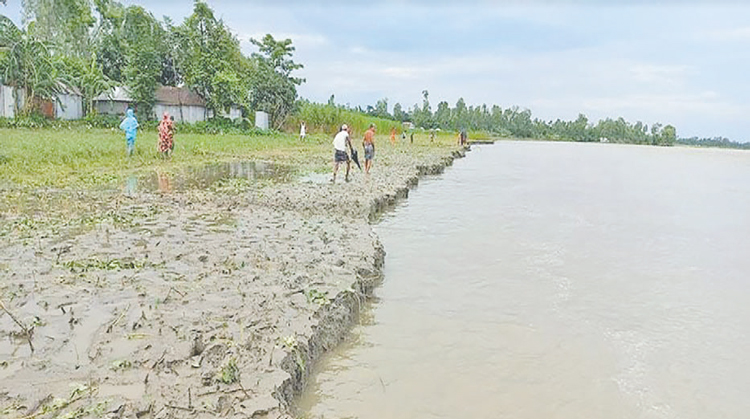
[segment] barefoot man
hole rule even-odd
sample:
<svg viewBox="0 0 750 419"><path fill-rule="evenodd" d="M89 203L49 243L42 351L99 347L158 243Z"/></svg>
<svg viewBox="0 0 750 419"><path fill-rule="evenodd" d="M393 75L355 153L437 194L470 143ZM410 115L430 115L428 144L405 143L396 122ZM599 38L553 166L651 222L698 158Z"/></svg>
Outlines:
<svg viewBox="0 0 750 419"><path fill-rule="evenodd" d="M373 161L375 148L374 145L374 140L376 128L375 124L370 124L369 129L365 132L363 142L364 151L365 155L365 174L369 174L370 169Z"/></svg>
<svg viewBox="0 0 750 419"><path fill-rule="evenodd" d="M335 183L337 172L340 164L344 162L346 163L346 172L345 181L349 181L350 164L349 156L347 153L347 147L351 150L352 146L348 131L348 126L344 124L334 138L333 145L335 150L334 159L332 183Z"/></svg>

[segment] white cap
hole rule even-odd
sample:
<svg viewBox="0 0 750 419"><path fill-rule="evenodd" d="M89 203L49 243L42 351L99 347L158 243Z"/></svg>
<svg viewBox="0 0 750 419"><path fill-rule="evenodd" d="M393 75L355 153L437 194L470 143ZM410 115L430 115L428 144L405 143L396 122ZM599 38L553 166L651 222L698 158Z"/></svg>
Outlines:
<svg viewBox="0 0 750 419"><path fill-rule="evenodd" d="M341 130L347 130L348 128L347 124L343 124L341 127Z"/></svg>

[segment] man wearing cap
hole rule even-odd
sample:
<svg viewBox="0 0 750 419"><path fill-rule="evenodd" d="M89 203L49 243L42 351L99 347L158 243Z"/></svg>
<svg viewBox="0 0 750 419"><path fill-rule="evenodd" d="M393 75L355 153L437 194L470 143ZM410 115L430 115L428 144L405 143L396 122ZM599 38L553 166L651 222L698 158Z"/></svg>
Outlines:
<svg viewBox="0 0 750 419"><path fill-rule="evenodd" d="M333 145L335 150L334 159L332 183L335 183L336 176L340 163L346 162L346 174L345 179L348 183L349 179L350 165L351 165L347 151L347 146L350 150L352 147L347 125L343 124L340 130L334 138Z"/></svg>

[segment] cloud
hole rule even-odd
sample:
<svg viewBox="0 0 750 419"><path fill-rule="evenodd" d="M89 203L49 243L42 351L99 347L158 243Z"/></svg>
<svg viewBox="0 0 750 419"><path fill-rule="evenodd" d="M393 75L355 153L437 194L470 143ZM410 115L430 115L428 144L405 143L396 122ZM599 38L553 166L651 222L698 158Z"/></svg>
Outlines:
<svg viewBox="0 0 750 419"><path fill-rule="evenodd" d="M637 63L628 70L632 73L634 81L650 83L667 84L671 84L676 83L681 80L691 71L691 67L684 65L661 65L649 63Z"/></svg>
<svg viewBox="0 0 750 419"><path fill-rule="evenodd" d="M737 27L739 28L722 29L703 32L700 38L721 42L750 42L750 27Z"/></svg>

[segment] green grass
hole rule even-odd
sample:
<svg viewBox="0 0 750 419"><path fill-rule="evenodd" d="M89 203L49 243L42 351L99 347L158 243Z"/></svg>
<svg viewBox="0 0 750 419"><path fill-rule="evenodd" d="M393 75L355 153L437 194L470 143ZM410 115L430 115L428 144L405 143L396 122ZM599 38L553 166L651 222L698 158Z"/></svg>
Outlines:
<svg viewBox="0 0 750 419"><path fill-rule="evenodd" d="M169 173L177 172L189 166L198 166L215 162L238 160L264 160L290 166L301 171L325 171L330 165L332 150L331 141L334 133L326 134L313 134L303 141L293 134L282 134L255 136L239 135L176 134L174 156L166 161L156 152L157 133L140 131L136 143L136 154L131 157L126 156L124 135L117 130L77 128L73 129L0 129L0 185L25 189L45 188L78 190L119 185L130 175L156 170ZM429 144L427 133L417 131L415 135L416 147L444 146L455 141L452 133L441 133L433 144ZM388 132L379 131L375 142L382 151L390 146ZM354 144L360 147L362 132L353 132ZM407 149L412 146L398 138L397 147Z"/></svg>
<svg viewBox="0 0 750 419"><path fill-rule="evenodd" d="M139 132L136 144L136 154L131 157L126 156L124 135L117 131L102 129L81 129L0 129L0 179L12 185L24 187L43 187L84 189L115 184L121 181L129 175L155 169L172 172L188 166L194 166L221 161L250 159L255 160L286 160L293 164L299 160L296 156L324 153L323 141L314 137L300 143L296 136L282 134L258 136L232 135L176 134L174 156L169 160L163 160L156 152L157 134L153 132Z"/></svg>

